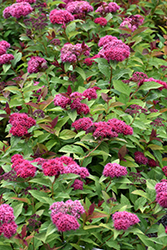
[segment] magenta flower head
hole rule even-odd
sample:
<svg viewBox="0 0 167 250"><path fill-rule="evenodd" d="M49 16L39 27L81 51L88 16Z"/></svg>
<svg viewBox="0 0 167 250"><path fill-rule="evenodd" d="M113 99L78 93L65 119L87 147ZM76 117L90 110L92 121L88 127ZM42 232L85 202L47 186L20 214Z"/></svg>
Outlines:
<svg viewBox="0 0 167 250"><path fill-rule="evenodd" d="M145 79L144 82L150 82L151 81L156 82L160 84L160 88L157 89L161 91L163 89L167 89L167 83L163 81L155 79L151 77L152 78Z"/></svg>
<svg viewBox="0 0 167 250"><path fill-rule="evenodd" d="M101 6L99 6L95 12L98 12L102 14L111 13L112 12L113 13L120 9L120 8L115 2L111 2L108 4L104 2L103 2Z"/></svg>
<svg viewBox="0 0 167 250"><path fill-rule="evenodd" d="M156 194L156 200L159 205L165 208L167 208L167 184L166 180L161 180L161 182L156 184L155 186Z"/></svg>
<svg viewBox="0 0 167 250"><path fill-rule="evenodd" d="M10 47L10 44L4 40L0 41L0 55L5 54L7 49Z"/></svg>
<svg viewBox="0 0 167 250"><path fill-rule="evenodd" d="M76 130L80 130L81 129L86 131L86 130L90 128L93 124L92 120L88 117L83 117L85 118L81 118L72 123L72 128L73 126Z"/></svg>
<svg viewBox="0 0 167 250"><path fill-rule="evenodd" d="M143 17L140 15L132 15L129 17L125 18L121 24L120 23L120 27L125 27L127 26L132 32L136 30L138 27L138 26L142 25L142 24L144 21L144 17Z"/></svg>
<svg viewBox="0 0 167 250"><path fill-rule="evenodd" d="M74 188L74 190L83 190L83 183L84 185L83 181L82 181L78 179L76 179L72 185L70 186Z"/></svg>
<svg viewBox="0 0 167 250"><path fill-rule="evenodd" d="M143 155L145 154L139 151L137 151L133 154L135 155L135 160L138 164L142 164L146 165L148 162L148 158Z"/></svg>
<svg viewBox="0 0 167 250"><path fill-rule="evenodd" d="M3 17L6 19L10 17L11 16L12 16L18 19L19 18L23 16L27 16L29 14L33 11L33 9L29 3L25 2L21 2L19 3L15 3L10 6L8 6L8 7L4 9L3 13Z"/></svg>
<svg viewBox="0 0 167 250"><path fill-rule="evenodd" d="M70 12L71 13L79 14L82 13L86 14L87 13L93 11L93 7L86 1L72 1L74 2L69 2L66 6L66 10Z"/></svg>
<svg viewBox="0 0 167 250"><path fill-rule="evenodd" d="M47 68L47 63L45 59L38 56L33 56L28 62L28 67L27 69L28 73L32 74L33 73L37 73L37 72L46 70L48 67Z"/></svg>
<svg viewBox="0 0 167 250"><path fill-rule="evenodd" d="M58 24L62 24L67 23L74 20L74 17L69 11L65 10L59 10L55 9L51 11L49 16L50 20L51 23L53 24L57 23Z"/></svg>
<svg viewBox="0 0 167 250"><path fill-rule="evenodd" d="M99 26L106 26L107 24L107 20L105 18L101 17L100 18L96 18L94 21L94 23L99 24L101 25Z"/></svg>
<svg viewBox="0 0 167 250"><path fill-rule="evenodd" d="M64 172L64 167L63 162L58 158L54 158L56 159L51 159L46 162L43 163L42 166L43 171L44 175L49 176L58 176L59 174Z"/></svg>
<svg viewBox="0 0 167 250"><path fill-rule="evenodd" d="M9 63L10 61L14 59L14 56L11 54L3 54L1 55L0 56L0 65L3 64Z"/></svg>
<svg viewBox="0 0 167 250"><path fill-rule="evenodd" d="M134 225L140 222L139 218L135 214L128 212L124 211L122 212L115 212L112 217L114 222L114 226L116 230L127 230L129 227Z"/></svg>
<svg viewBox="0 0 167 250"><path fill-rule="evenodd" d="M13 208L11 207L7 204L4 204L0 205L0 222L1 220L0 227L0 235L2 234L5 236L3 237L9 238L13 236L16 232L17 228L17 226L14 220L15 218L13 212Z"/></svg>
<svg viewBox="0 0 167 250"><path fill-rule="evenodd" d="M26 2L30 4L32 4L36 2L36 0L16 0L17 3Z"/></svg>
<svg viewBox="0 0 167 250"><path fill-rule="evenodd" d="M107 177L111 177L111 178L124 176L127 175L127 171L126 167L124 167L116 163L109 163L107 164L106 164L103 171L103 175Z"/></svg>

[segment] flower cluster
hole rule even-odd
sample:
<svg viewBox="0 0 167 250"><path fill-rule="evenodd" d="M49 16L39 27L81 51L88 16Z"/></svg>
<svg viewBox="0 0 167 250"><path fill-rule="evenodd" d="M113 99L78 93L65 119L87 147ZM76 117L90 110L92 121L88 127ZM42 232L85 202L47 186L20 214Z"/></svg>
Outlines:
<svg viewBox="0 0 167 250"><path fill-rule="evenodd" d="M113 12L113 13L120 9L120 8L115 2L111 2L108 4L104 2L100 5L102 6L99 6L95 12L98 12L103 15L107 13L109 13Z"/></svg>
<svg viewBox="0 0 167 250"><path fill-rule="evenodd" d="M111 119L106 122L101 122L103 121L93 123L91 119L89 118L79 118L81 119L77 120L73 123L72 122L72 127L73 127L77 130L83 129L84 130L88 133L91 132L93 132L93 137L94 135L95 139L102 137L100 138L108 138L117 137L119 132L125 135L131 135L133 134L133 130L131 126L127 125L124 121L119 120L115 118Z"/></svg>
<svg viewBox="0 0 167 250"><path fill-rule="evenodd" d="M116 230L127 230L129 227L134 225L140 222L139 218L135 214L125 211L121 211L123 212L115 212L112 217L114 221L114 226Z"/></svg>
<svg viewBox="0 0 167 250"><path fill-rule="evenodd" d="M65 109L66 109L68 105L70 105L70 109L76 109L76 110L79 115L83 113L85 115L90 112L89 108L85 103L81 103L81 101L87 98L89 102L91 99L95 99L97 98L97 94L95 89L93 88L87 88L83 93L75 92L74 92L70 94L59 94L55 96L54 100L54 104L55 106L59 106Z"/></svg>
<svg viewBox="0 0 167 250"><path fill-rule="evenodd" d="M10 6L6 7L3 12L3 17L6 19L10 17L11 16L12 16L18 19L19 18L23 16L27 16L29 14L33 11L33 9L29 3L25 2L21 2L19 3L15 3Z"/></svg>
<svg viewBox="0 0 167 250"><path fill-rule="evenodd" d="M120 27L125 27L127 26L132 32L136 30L139 26L143 24L144 20L144 19L145 18L140 15L131 15L131 16L124 19L123 21L120 25Z"/></svg>
<svg viewBox="0 0 167 250"><path fill-rule="evenodd" d="M23 113L14 113L10 115L9 123L13 126L12 127L10 130L10 133L15 136L21 137L27 134L28 134L28 129L35 125L36 123L36 122L33 118L29 117L28 116L27 114Z"/></svg>
<svg viewBox="0 0 167 250"><path fill-rule="evenodd" d="M124 176L127 175L127 171L126 167L124 167L116 163L109 163L107 164L106 164L103 171L103 175L107 177L111 177L111 178Z"/></svg>
<svg viewBox="0 0 167 250"><path fill-rule="evenodd" d="M106 26L107 24L107 20L105 18L101 17L97 18L93 21L95 22L93 23L100 24L100 26Z"/></svg>
<svg viewBox="0 0 167 250"><path fill-rule="evenodd" d="M58 24L62 24L67 23L74 20L74 17L69 11L65 10L59 10L55 9L51 11L49 16L50 20L51 23L53 24L57 23Z"/></svg>
<svg viewBox="0 0 167 250"><path fill-rule="evenodd" d="M164 171L165 176L167 176L167 166L164 166L162 169L163 173Z"/></svg>
<svg viewBox="0 0 167 250"><path fill-rule="evenodd" d="M1 41L0 42L0 65L3 64L7 63L15 58L14 57L12 54L7 54L6 52L7 50L10 46L10 44L4 40L3 40Z"/></svg>
<svg viewBox="0 0 167 250"><path fill-rule="evenodd" d="M133 154L135 155L135 160L138 164L142 164L147 165L148 161L148 158L144 156L144 153L139 151L137 151Z"/></svg>
<svg viewBox="0 0 167 250"><path fill-rule="evenodd" d="M62 62L71 62L71 63L75 62L79 59L81 55L89 56L90 50L90 48L84 43L81 44L77 43L76 45L73 45L69 43L68 43L64 45L61 50L61 58Z"/></svg>
<svg viewBox="0 0 167 250"><path fill-rule="evenodd" d="M83 190L83 183L84 185L83 181L79 180L80 179L75 179L74 183L70 186L74 188L74 190Z"/></svg>
<svg viewBox="0 0 167 250"><path fill-rule="evenodd" d="M123 80L124 83L130 83L128 82L132 81L137 83L139 87L144 83L145 79L148 79L148 77L145 73L141 72L136 72L134 73L133 73L132 77L128 80Z"/></svg>
<svg viewBox="0 0 167 250"><path fill-rule="evenodd" d="M7 204L3 204L1 205L0 206L0 235L2 234L5 236L3 237L9 238L13 236L16 232L17 228L17 226L14 220L15 218L13 212L13 208L11 207Z"/></svg>
<svg viewBox="0 0 167 250"><path fill-rule="evenodd" d="M82 13L86 14L87 13L93 11L93 7L86 1L71 1L73 2L69 2L66 6L66 10L70 12L71 13L79 14Z"/></svg>
<svg viewBox="0 0 167 250"><path fill-rule="evenodd" d="M70 200L65 201L67 202L60 201L62 202L57 202L53 203L50 207L51 213L51 217L53 224L57 227L58 231L64 232L66 231L75 230L79 228L80 226L77 220L78 219L80 218L81 214L83 214L85 211L83 207L79 201L77 200L74 201Z"/></svg>
<svg viewBox="0 0 167 250"><path fill-rule="evenodd" d="M38 56L32 56L30 60L28 62L28 66L27 70L30 74L40 72L38 71L42 71L48 68L47 65L47 63L45 59Z"/></svg>
<svg viewBox="0 0 167 250"><path fill-rule="evenodd" d="M160 206L165 207L163 208L167 208L167 184L166 180L161 180L161 182L156 184L155 186L156 194L156 200Z"/></svg>
<svg viewBox="0 0 167 250"><path fill-rule="evenodd" d="M12 170L13 168L17 175L17 176L23 178L34 177L36 173L36 167L35 167L30 163L32 162L24 159L23 159L22 155L16 154L11 157L11 162L13 163L12 166Z"/></svg>
<svg viewBox="0 0 167 250"><path fill-rule="evenodd" d="M70 157L64 156L60 156L62 157L56 157L55 159L51 159L47 160L42 158L37 158L30 162L36 162L39 164L37 165L42 165L42 168L44 175L49 176L54 176L58 177L61 174L66 174L71 173L76 174L80 176L80 178L84 179L89 176L89 172L88 171L85 167L81 167Z"/></svg>
<svg viewBox="0 0 167 250"><path fill-rule="evenodd" d="M97 63L93 60L100 57L99 55L95 55L95 56L89 58L85 58L84 62L82 62L88 66L90 66L94 63L93 62Z"/></svg>
<svg viewBox="0 0 167 250"><path fill-rule="evenodd" d="M130 104L130 108L126 109L125 112L130 114L130 115L142 113L146 114L148 110L147 109L135 104L131 105Z"/></svg>
<svg viewBox="0 0 167 250"><path fill-rule="evenodd" d="M103 46L103 48L99 51L98 55L102 58L104 58L109 62L110 60L117 61L122 61L129 57L130 55L130 50L129 46L124 43L120 40L115 37L108 35L106 36L101 38L98 44L98 46Z"/></svg>
<svg viewBox="0 0 167 250"><path fill-rule="evenodd" d="M43 13L42 12L40 16L36 15L38 14L34 15L36 17L31 17L27 19L24 20L24 24L27 26L29 26L32 28L28 29L27 28L27 33L31 34L31 30L35 30L36 31L41 30L48 25L47 20L47 16Z"/></svg>

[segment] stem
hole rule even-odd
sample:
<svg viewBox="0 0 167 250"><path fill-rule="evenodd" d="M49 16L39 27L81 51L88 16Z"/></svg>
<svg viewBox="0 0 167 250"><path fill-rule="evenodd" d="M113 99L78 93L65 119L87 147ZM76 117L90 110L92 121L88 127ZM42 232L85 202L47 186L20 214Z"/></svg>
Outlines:
<svg viewBox="0 0 167 250"><path fill-rule="evenodd" d="M110 83L109 88L110 89L111 89L112 81L112 67L110 67L111 73L109 83Z"/></svg>
<svg viewBox="0 0 167 250"><path fill-rule="evenodd" d="M99 246L100 249L107 241L109 241L113 236L112 234L106 241Z"/></svg>
<svg viewBox="0 0 167 250"><path fill-rule="evenodd" d="M64 241L64 236L62 231L60 237L62 241L63 243Z"/></svg>
<svg viewBox="0 0 167 250"><path fill-rule="evenodd" d="M10 243L12 249L15 250L15 249L12 243Z"/></svg>
<svg viewBox="0 0 167 250"><path fill-rule="evenodd" d="M111 183L112 180L111 179L108 185L105 190L106 192L108 188Z"/></svg>

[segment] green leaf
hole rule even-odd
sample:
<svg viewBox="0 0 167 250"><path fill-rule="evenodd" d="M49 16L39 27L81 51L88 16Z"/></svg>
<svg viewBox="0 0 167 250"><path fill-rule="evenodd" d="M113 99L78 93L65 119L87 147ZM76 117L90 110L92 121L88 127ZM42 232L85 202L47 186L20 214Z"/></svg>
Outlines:
<svg viewBox="0 0 167 250"><path fill-rule="evenodd" d="M9 64L3 64L2 67L5 74L11 67L11 65Z"/></svg>
<svg viewBox="0 0 167 250"><path fill-rule="evenodd" d="M143 82L145 83L141 86L140 86L139 90L142 90L147 91L151 89L157 89L161 87L162 87L162 85L156 82L152 81L148 82Z"/></svg>
<svg viewBox="0 0 167 250"><path fill-rule="evenodd" d="M14 136L12 134L10 141L12 149L13 148L20 142L21 138L22 137Z"/></svg>
<svg viewBox="0 0 167 250"><path fill-rule="evenodd" d="M79 155L84 155L84 151L83 150L80 146L76 146L72 144L73 145L67 145L63 147L59 150L59 152L72 153L81 154Z"/></svg>
<svg viewBox="0 0 167 250"><path fill-rule="evenodd" d="M45 192L40 191L40 192L36 190L29 190L29 193L35 198L41 202L44 203L49 204L47 203L52 204L54 201L50 198L49 198Z"/></svg>
<svg viewBox="0 0 167 250"><path fill-rule="evenodd" d="M16 63L20 61L22 57L22 53L20 52L16 53L14 56L14 60L12 60L12 65L14 68L16 64L18 64Z"/></svg>
<svg viewBox="0 0 167 250"><path fill-rule="evenodd" d="M132 91L128 85L127 85L121 81L117 80L113 80L114 89L120 92L121 93L125 94L125 95L129 96Z"/></svg>
<svg viewBox="0 0 167 250"><path fill-rule="evenodd" d="M23 205L25 204L22 203L20 203L13 208L14 212L15 219L19 218L17 217L22 213Z"/></svg>
<svg viewBox="0 0 167 250"><path fill-rule="evenodd" d="M82 248L76 244L72 243L70 243L71 246L78 250L83 250L83 248Z"/></svg>
<svg viewBox="0 0 167 250"><path fill-rule="evenodd" d="M50 187L52 184L49 178L48 179L44 178L32 178L34 179L28 181L31 183L35 183L39 184L43 186L43 185L46 186Z"/></svg>
<svg viewBox="0 0 167 250"><path fill-rule="evenodd" d="M143 197L147 199L151 202L152 200L149 198L147 193L141 190L136 190L131 193L137 195L138 195Z"/></svg>
<svg viewBox="0 0 167 250"><path fill-rule="evenodd" d="M77 116L78 115L76 110L69 110L71 111L67 111L67 113L70 119L74 122L76 120Z"/></svg>
<svg viewBox="0 0 167 250"><path fill-rule="evenodd" d="M76 67L74 71L75 72L76 72L84 79L82 80L86 80L86 75L82 68L78 67Z"/></svg>
<svg viewBox="0 0 167 250"><path fill-rule="evenodd" d="M76 135L76 133L74 131L66 129L65 129L60 133L59 138L64 140L68 140L75 137Z"/></svg>

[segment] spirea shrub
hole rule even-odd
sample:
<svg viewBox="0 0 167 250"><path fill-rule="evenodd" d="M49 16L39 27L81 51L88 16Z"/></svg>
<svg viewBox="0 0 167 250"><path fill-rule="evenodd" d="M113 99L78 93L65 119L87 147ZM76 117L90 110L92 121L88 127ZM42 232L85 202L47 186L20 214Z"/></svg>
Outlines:
<svg viewBox="0 0 167 250"><path fill-rule="evenodd" d="M167 12L163 1L143 1L137 0L132 4L128 1L103 2L93 1L50 1L46 3L32 0L19 1L12 4L4 0L0 18L0 167L0 235L0 249L34 249L38 250L53 249L117 249L154 250L164 249L167 245L166 228L167 184L167 138L166 134L167 122L167 60L167 38L165 30Z"/></svg>

